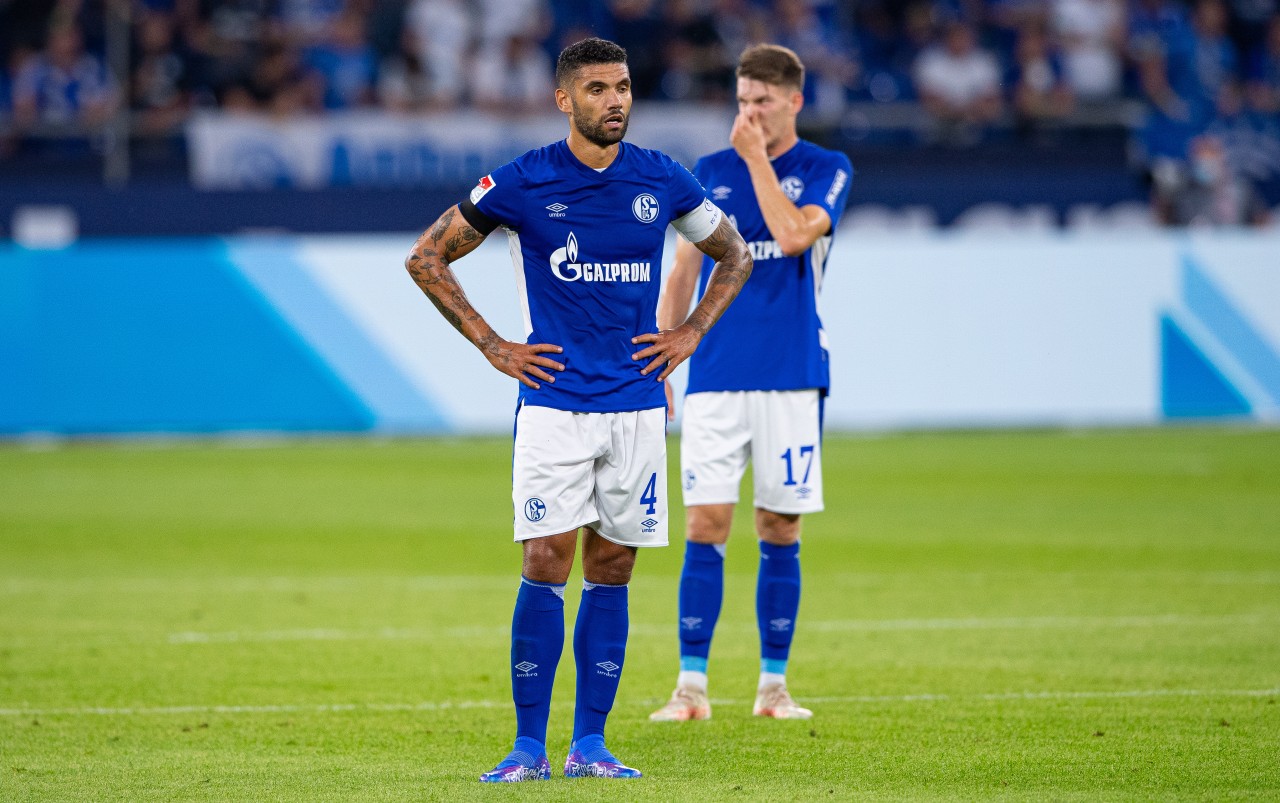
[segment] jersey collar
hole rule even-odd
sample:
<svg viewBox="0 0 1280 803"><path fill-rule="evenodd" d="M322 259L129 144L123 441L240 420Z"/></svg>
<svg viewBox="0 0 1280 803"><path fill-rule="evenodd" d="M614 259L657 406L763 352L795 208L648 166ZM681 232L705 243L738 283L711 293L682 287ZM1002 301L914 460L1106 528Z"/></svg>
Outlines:
<svg viewBox="0 0 1280 803"><path fill-rule="evenodd" d="M585 175L600 178L608 178L615 172L625 157L625 153L629 145L624 141L620 141L618 152L614 160L602 171L598 171L580 161L568 146L567 139L563 139L558 142L558 146L566 159Z"/></svg>

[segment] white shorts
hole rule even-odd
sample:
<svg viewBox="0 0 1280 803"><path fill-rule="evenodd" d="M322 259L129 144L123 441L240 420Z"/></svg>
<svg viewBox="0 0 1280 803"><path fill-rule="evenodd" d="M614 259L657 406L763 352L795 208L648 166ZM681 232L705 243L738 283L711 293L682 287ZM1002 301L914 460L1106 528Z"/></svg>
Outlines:
<svg viewBox="0 0 1280 803"><path fill-rule="evenodd" d="M823 510L819 390L700 392L684 397L681 449L682 486L685 506L738 503L739 487L749 459L753 459L754 506L776 513L801 514Z"/></svg>
<svg viewBox="0 0 1280 803"><path fill-rule="evenodd" d="M666 417L664 408L614 413L572 412L523 404L517 413L513 463L514 540L518 541L558 534L587 525L609 540L624 546L667 546L668 526L666 460Z"/></svg>

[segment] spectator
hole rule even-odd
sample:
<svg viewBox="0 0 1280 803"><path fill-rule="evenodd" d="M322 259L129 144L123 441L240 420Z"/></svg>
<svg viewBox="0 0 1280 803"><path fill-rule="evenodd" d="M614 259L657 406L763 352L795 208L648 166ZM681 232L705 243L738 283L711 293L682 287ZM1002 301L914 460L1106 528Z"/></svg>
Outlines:
<svg viewBox="0 0 1280 803"><path fill-rule="evenodd" d="M296 46L305 48L325 41L329 36L332 27L344 13L347 0L277 0L279 17L285 36ZM362 13L353 9L349 13Z"/></svg>
<svg viewBox="0 0 1280 803"><path fill-rule="evenodd" d="M539 41L550 32L549 21L550 13L544 0L473 0L472 5L477 6L477 16L480 28L479 33L482 46L499 45L512 37L533 37Z"/></svg>
<svg viewBox="0 0 1280 803"><path fill-rule="evenodd" d="M1008 81L1011 90L1013 107L1020 133L1027 136L1044 134L1045 126L1061 122L1073 109L1074 97L1070 87L1064 79L1062 67L1056 53L1052 51L1049 37L1040 25L1032 24L1022 30L1016 44L1014 62Z"/></svg>
<svg viewBox="0 0 1280 803"><path fill-rule="evenodd" d="M364 17L354 12L345 12L332 22L325 41L307 50L304 59L305 64L317 79L320 85L321 105L328 110L352 109L373 103L377 68L376 54L368 41Z"/></svg>
<svg viewBox="0 0 1280 803"><path fill-rule="evenodd" d="M1265 202L1252 183L1235 174L1229 164L1221 141L1215 137L1205 135L1192 140L1188 162L1182 170L1168 170L1156 183L1153 204L1158 221L1169 226L1211 227L1266 226L1270 214Z"/></svg>
<svg viewBox="0 0 1280 803"><path fill-rule="evenodd" d="M402 33L400 49L383 60L379 68L377 90L379 101L387 109L397 112L416 112L430 109L434 101L433 83L420 56L420 50L409 30Z"/></svg>
<svg viewBox="0 0 1280 803"><path fill-rule="evenodd" d="M1123 61L1122 55L1125 36L1125 10L1120 0L1056 0L1053 7L1053 28L1062 43L1064 75L1074 94L1083 101L1090 102L1107 100L1118 96L1122 89Z"/></svg>
<svg viewBox="0 0 1280 803"><path fill-rule="evenodd" d="M535 38L527 35L512 35L506 41L490 44L478 59L472 74L472 97L477 107L497 112L518 114L544 110L554 94L554 66Z"/></svg>
<svg viewBox="0 0 1280 803"><path fill-rule="evenodd" d="M1250 104L1264 114L1276 115L1280 113L1280 15L1271 20L1265 39L1252 54L1248 72L1247 94Z"/></svg>
<svg viewBox="0 0 1280 803"><path fill-rule="evenodd" d="M19 129L29 130L38 126L95 128L105 122L115 109L117 101L116 87L101 61L95 56L83 51L81 31L70 24L56 26L50 31L45 49L25 62L15 79L12 92L14 121Z"/></svg>
<svg viewBox="0 0 1280 803"><path fill-rule="evenodd" d="M614 41L627 50L630 72L636 97L654 97L660 94L664 70L664 56L661 44L663 24L657 12L655 0L608 0L608 9L612 18L611 26L615 32ZM566 46L585 35L592 35L589 31L581 30L559 43Z"/></svg>
<svg viewBox="0 0 1280 803"><path fill-rule="evenodd" d="M659 85L659 97L675 100L723 99L731 82L732 66L723 50L714 22L708 14L702 12L692 0L666 0L661 20L660 42L666 68L661 77Z"/></svg>
<svg viewBox="0 0 1280 803"><path fill-rule="evenodd" d="M295 50L281 40L270 44L245 80L230 87L225 91L223 104L225 108L236 111L267 112L279 117L294 116L316 108L317 87L308 77Z"/></svg>
<svg viewBox="0 0 1280 803"><path fill-rule="evenodd" d="M1216 98L1224 84L1233 79L1239 70L1239 58L1234 44L1228 36L1228 10L1222 0L1197 0L1192 19L1193 42L1196 76L1200 91L1207 98Z"/></svg>
<svg viewBox="0 0 1280 803"><path fill-rule="evenodd" d="M1220 140L1226 152L1228 162L1233 172L1247 179L1264 180L1280 174L1280 119L1261 113L1250 105L1240 82L1231 81L1223 85L1218 96L1216 117L1206 132Z"/></svg>
<svg viewBox="0 0 1280 803"><path fill-rule="evenodd" d="M775 0L774 7L775 28L769 40L794 50L806 67L805 96L808 111L830 117L837 116L843 112L848 97L857 87L862 76L860 64L855 55L853 43L844 41L837 30L825 24L805 0Z"/></svg>
<svg viewBox="0 0 1280 803"><path fill-rule="evenodd" d="M962 22L952 22L947 26L942 43L928 48L917 60L914 73L916 89L925 108L936 124L935 136L951 144L971 144L982 137L982 126L995 120L1002 111L1000 72L995 58L989 53L978 48L973 28Z"/></svg>
<svg viewBox="0 0 1280 803"><path fill-rule="evenodd" d="M433 80L433 103L441 108L458 105L463 99L466 88L466 54L471 47L472 33L472 20L466 4L459 0L413 0L406 10L406 26L420 49L419 59Z"/></svg>
<svg viewBox="0 0 1280 803"><path fill-rule="evenodd" d="M135 31L134 63L130 75L130 99L134 115L135 133L145 137L165 136L177 132L184 121L191 108L191 76L188 57L181 52L177 43L174 19L170 14L157 11L144 11Z"/></svg>
<svg viewBox="0 0 1280 803"><path fill-rule="evenodd" d="M244 101L244 91L259 60L269 51L277 47L284 37L273 0L200 0L200 13L182 16L183 38L193 54L196 86L213 94L216 101L225 105L227 93L233 94L232 103L238 106Z"/></svg>

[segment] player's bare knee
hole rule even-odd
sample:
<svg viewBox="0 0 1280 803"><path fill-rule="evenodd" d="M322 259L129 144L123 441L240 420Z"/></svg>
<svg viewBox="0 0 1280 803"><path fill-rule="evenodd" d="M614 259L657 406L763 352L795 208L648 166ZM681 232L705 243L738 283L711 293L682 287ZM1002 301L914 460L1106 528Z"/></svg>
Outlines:
<svg viewBox="0 0 1280 803"><path fill-rule="evenodd" d="M611 585L623 585L629 583L636 558L637 548L629 546L619 545L588 529L584 539L583 562L583 574L586 581L591 583Z"/></svg>
<svg viewBox="0 0 1280 803"><path fill-rule="evenodd" d="M577 546L577 530L565 533L529 539L523 542L523 556L522 573L526 578L538 582L561 584L565 583L571 570Z"/></svg>
<svg viewBox="0 0 1280 803"><path fill-rule="evenodd" d="M700 505L687 507L687 540L697 543L718 545L727 543L731 529L734 505Z"/></svg>
<svg viewBox="0 0 1280 803"><path fill-rule="evenodd" d="M783 514L761 509L756 509L756 528L758 537L767 543L782 546L793 544L799 541L801 532L801 516L797 514Z"/></svg>

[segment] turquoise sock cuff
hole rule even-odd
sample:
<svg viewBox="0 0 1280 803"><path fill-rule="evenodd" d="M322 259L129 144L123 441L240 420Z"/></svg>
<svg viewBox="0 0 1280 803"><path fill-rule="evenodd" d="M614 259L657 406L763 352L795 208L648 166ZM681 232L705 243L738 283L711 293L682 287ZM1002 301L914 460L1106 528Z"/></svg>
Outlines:
<svg viewBox="0 0 1280 803"><path fill-rule="evenodd" d="M681 656L680 661L680 667L681 671L701 672L705 674L707 670L708 659L704 657L692 656Z"/></svg>
<svg viewBox="0 0 1280 803"><path fill-rule="evenodd" d="M785 675L788 661L785 659L776 659L762 658L761 663L761 672L774 674Z"/></svg>

